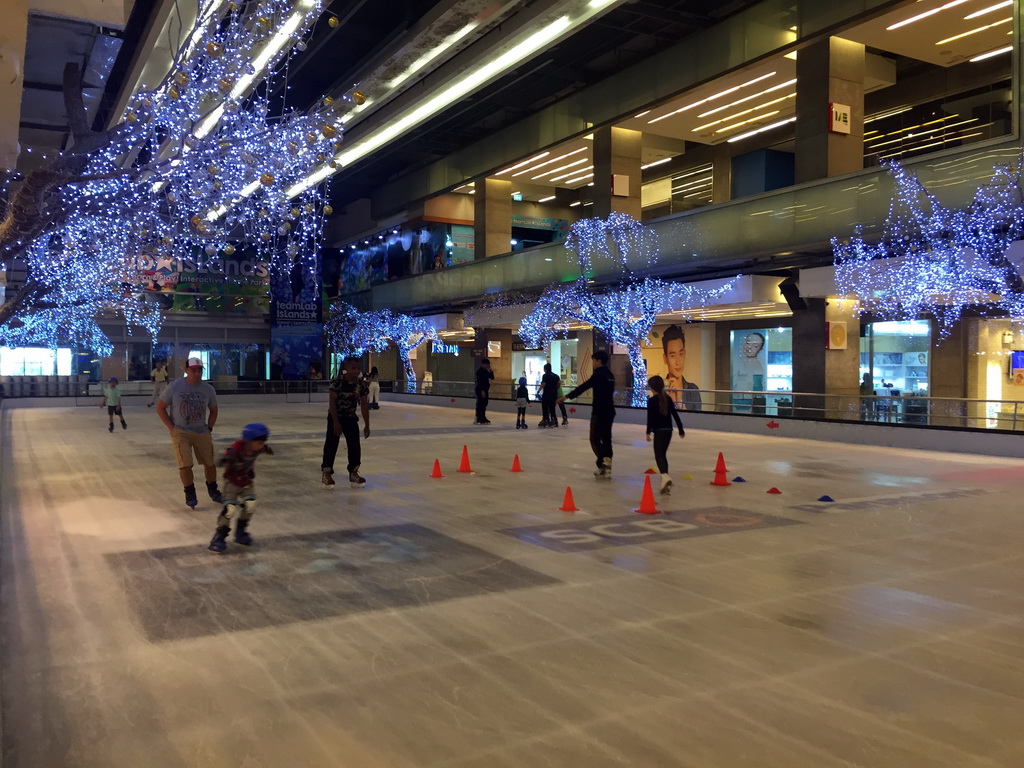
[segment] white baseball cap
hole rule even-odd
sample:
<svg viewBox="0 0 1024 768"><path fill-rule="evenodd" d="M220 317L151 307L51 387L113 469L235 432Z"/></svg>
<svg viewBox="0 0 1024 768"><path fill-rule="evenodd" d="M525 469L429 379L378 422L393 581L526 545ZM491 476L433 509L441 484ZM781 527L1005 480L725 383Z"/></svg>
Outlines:
<svg viewBox="0 0 1024 768"><path fill-rule="evenodd" d="M187 367L192 368L203 368L203 361L199 358L194 357L188 359Z"/></svg>

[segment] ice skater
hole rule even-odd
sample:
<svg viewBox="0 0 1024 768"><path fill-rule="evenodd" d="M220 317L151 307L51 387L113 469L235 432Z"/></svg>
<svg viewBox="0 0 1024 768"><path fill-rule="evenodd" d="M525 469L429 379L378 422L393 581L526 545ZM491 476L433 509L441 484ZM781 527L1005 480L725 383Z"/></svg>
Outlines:
<svg viewBox="0 0 1024 768"><path fill-rule="evenodd" d="M103 400L100 404L100 407L106 406L109 419L109 424L108 431L112 433L114 429L113 419L115 414L119 417L122 429L127 429L127 425L122 413L121 400L122 394L119 388L119 380L115 377L111 377L103 392Z"/></svg>
<svg viewBox="0 0 1024 768"><path fill-rule="evenodd" d="M360 407L364 425L363 436L368 439L370 434L368 396L368 388L361 377L361 362L359 358L349 357L344 360L339 375L331 382L329 408L322 462L322 488L333 489L336 484L333 478L335 460L341 436L345 437L348 454L347 470L350 484L355 487L364 487L367 480L359 475L361 460L361 451L359 431L359 421L355 408Z"/></svg>
<svg viewBox="0 0 1024 768"><path fill-rule="evenodd" d="M169 374L165 362L161 361L156 363L151 373L151 381L153 385L153 391L152 398L146 407L152 407L159 399L168 384Z"/></svg>
<svg viewBox="0 0 1024 768"><path fill-rule="evenodd" d="M605 350L596 350L592 357L594 369L591 377L564 396L557 399L556 403L561 404L567 399L574 399L587 390L593 389L590 429L590 443L596 458L597 471L593 474L598 478L611 479L613 451L612 446L612 428L616 413L614 403L615 378L608 367L609 355Z"/></svg>
<svg viewBox="0 0 1024 768"><path fill-rule="evenodd" d="M655 375L648 380L648 385L653 394L648 400L646 438L649 443L653 440L653 447L656 464L661 477L660 494L667 495L671 493L672 481L668 473L667 451L672 439L673 418L677 427L680 438L685 438L685 431L679 414L672 399L665 391L665 382L662 377Z"/></svg>
<svg viewBox="0 0 1024 768"><path fill-rule="evenodd" d="M486 411L489 400L489 394L490 382L495 378L488 358L482 358L480 367L476 372L475 395L476 393L476 419L473 424L483 425L492 423L486 418Z"/></svg>
<svg viewBox="0 0 1024 768"><path fill-rule="evenodd" d="M221 554L227 550L226 538L230 532L231 517L236 518L234 542L244 546L251 546L254 542L247 528L256 506L254 463L260 454L272 455L273 451L266 442L269 436L269 430L264 424L254 423L243 427L242 437L222 452L219 462L224 468L223 507L217 519L217 529L207 549Z"/></svg>
<svg viewBox="0 0 1024 768"><path fill-rule="evenodd" d="M173 447L185 496L185 504L194 509L198 503L193 474L193 455L203 467L208 494L213 502L222 503L223 499L217 485L217 474L212 437L212 432L218 416L217 394L211 384L202 380L204 366L200 358L189 358L185 377L174 381L163 391L157 404L157 413L171 435Z"/></svg>
<svg viewBox="0 0 1024 768"><path fill-rule="evenodd" d="M528 425L526 422L526 412L529 405L529 392L527 386L527 378L523 376L519 378L516 394L517 418L516 429L527 429Z"/></svg>
<svg viewBox="0 0 1024 768"><path fill-rule="evenodd" d="M377 366L372 366L367 382L368 388L368 398L369 408L373 410L379 409L380 381L379 373Z"/></svg>
<svg viewBox="0 0 1024 768"><path fill-rule="evenodd" d="M559 394L561 383L560 377L552 372L552 367L550 363L545 363L543 367L544 372L541 381L539 393L541 397L542 409L542 420L538 426L543 427L558 427L558 419L555 413L555 407Z"/></svg>

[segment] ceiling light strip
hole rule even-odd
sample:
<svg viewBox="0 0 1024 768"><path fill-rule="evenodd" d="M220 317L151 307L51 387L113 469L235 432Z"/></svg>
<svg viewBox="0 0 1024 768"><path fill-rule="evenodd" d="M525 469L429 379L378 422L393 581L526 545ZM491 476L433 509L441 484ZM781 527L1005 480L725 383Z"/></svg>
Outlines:
<svg viewBox="0 0 1024 768"><path fill-rule="evenodd" d="M1008 17L994 22L953 36L936 42L936 46L942 45L965 37L973 35L1006 23L1012 22L1012 17Z"/></svg>
<svg viewBox="0 0 1024 768"><path fill-rule="evenodd" d="M1003 2L996 3L996 4L969 14L964 17L964 20L968 20L982 16L995 11L999 9L1013 5L1014 0L1003 0Z"/></svg>
<svg viewBox="0 0 1024 768"><path fill-rule="evenodd" d="M789 123L795 122L796 117L791 117L736 136L728 139L728 143L733 143L755 135L764 132L777 128Z"/></svg>
<svg viewBox="0 0 1024 768"><path fill-rule="evenodd" d="M560 161L568 157L572 156L581 152L588 151L589 147L586 146L547 160L532 167L526 168L517 172L512 175L513 178L533 172L543 167Z"/></svg>
<svg viewBox="0 0 1024 768"><path fill-rule="evenodd" d="M494 174L496 177L510 172L548 156L551 152L544 152L531 157L514 165L499 171Z"/></svg>
<svg viewBox="0 0 1024 768"><path fill-rule="evenodd" d="M970 0L952 0L937 8L931 9L886 27L886 31L892 31L931 16L940 12L956 6L961 5Z"/></svg>
<svg viewBox="0 0 1024 768"><path fill-rule="evenodd" d="M796 77L763 90L755 94L738 99L730 103L697 115L698 118L703 118L746 102L767 94L797 83Z"/></svg>
<svg viewBox="0 0 1024 768"><path fill-rule="evenodd" d="M727 89L695 102L693 102L671 112L648 121L648 125L697 107L701 105L738 91L744 88L774 76L778 73L774 71L767 74L757 77L733 87Z"/></svg>

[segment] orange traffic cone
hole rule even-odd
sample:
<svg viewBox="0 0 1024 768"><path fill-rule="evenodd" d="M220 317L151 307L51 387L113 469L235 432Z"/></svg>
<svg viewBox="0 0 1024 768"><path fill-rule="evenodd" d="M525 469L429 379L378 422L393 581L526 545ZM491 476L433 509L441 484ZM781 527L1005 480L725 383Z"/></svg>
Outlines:
<svg viewBox="0 0 1024 768"><path fill-rule="evenodd" d="M579 511L575 505L571 488L567 486L562 506L560 507L560 511L567 512L575 512Z"/></svg>
<svg viewBox="0 0 1024 768"><path fill-rule="evenodd" d="M645 469L645 474L649 475L654 474L659 474L658 470L654 467L649 467L646 471Z"/></svg>
<svg viewBox="0 0 1024 768"><path fill-rule="evenodd" d="M644 487L640 507L634 510L636 513L645 514L660 514L661 512L656 505L653 493L650 476L646 474Z"/></svg>
<svg viewBox="0 0 1024 768"><path fill-rule="evenodd" d="M709 483L714 486L727 486L731 485L727 478L728 471L726 467L723 454L719 452L715 470L714 469L715 476L714 480Z"/></svg>
<svg viewBox="0 0 1024 768"><path fill-rule="evenodd" d="M517 453L514 458L510 472L519 473L523 472L518 455Z"/></svg>
<svg viewBox="0 0 1024 768"><path fill-rule="evenodd" d="M443 478L444 476L441 472L440 464L438 459L435 459L433 470L429 477L432 478Z"/></svg>
<svg viewBox="0 0 1024 768"><path fill-rule="evenodd" d="M464 444L460 465L457 471L460 473L472 473L467 446Z"/></svg>

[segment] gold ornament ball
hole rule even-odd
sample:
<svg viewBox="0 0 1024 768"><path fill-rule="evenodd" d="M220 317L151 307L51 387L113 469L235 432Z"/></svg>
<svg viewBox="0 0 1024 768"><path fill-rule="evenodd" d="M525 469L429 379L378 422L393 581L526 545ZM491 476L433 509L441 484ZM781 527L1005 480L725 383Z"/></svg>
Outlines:
<svg viewBox="0 0 1024 768"><path fill-rule="evenodd" d="M223 77L218 81L218 87L222 92L226 92L230 91L233 86L234 82L231 78Z"/></svg>
<svg viewBox="0 0 1024 768"><path fill-rule="evenodd" d="M207 167L208 174L213 175L217 175L220 171L219 166L212 164Z"/></svg>
<svg viewBox="0 0 1024 768"><path fill-rule="evenodd" d="M190 223L194 228L198 228L202 222L202 218L198 215L193 215L190 219Z"/></svg>
<svg viewBox="0 0 1024 768"><path fill-rule="evenodd" d="M333 98L329 96L325 96L324 98L323 96L322 102L324 106L329 106L334 102Z"/></svg>
<svg viewBox="0 0 1024 768"><path fill-rule="evenodd" d="M271 173L267 172L262 174L260 178L260 183L265 186L269 186L273 185L275 181L275 176Z"/></svg>
<svg viewBox="0 0 1024 768"><path fill-rule="evenodd" d="M176 195L172 193L169 193L166 197L166 199L169 204L173 204L176 203L177 199Z"/></svg>
<svg viewBox="0 0 1024 768"><path fill-rule="evenodd" d="M304 207L304 212L308 214L311 214L314 210L312 205L308 204L307 203Z"/></svg>
<svg viewBox="0 0 1024 768"><path fill-rule="evenodd" d="M126 113L126 118L127 122L132 123L137 122L138 118L137 113L130 111Z"/></svg>
<svg viewBox="0 0 1024 768"><path fill-rule="evenodd" d="M222 188L222 182L218 180L217 180L213 182L212 186L215 191L220 191Z"/></svg>
<svg viewBox="0 0 1024 768"><path fill-rule="evenodd" d="M359 91L354 91L351 96L353 102L357 105L362 105L366 102L366 98L365 94Z"/></svg>
<svg viewBox="0 0 1024 768"><path fill-rule="evenodd" d="M289 141L286 146L290 154L294 155L298 153L299 149L298 145L294 141Z"/></svg>
<svg viewBox="0 0 1024 768"><path fill-rule="evenodd" d="M340 20L335 16L331 16L328 20L329 27L336 28L340 25Z"/></svg>
<svg viewBox="0 0 1024 768"><path fill-rule="evenodd" d="M299 216L301 212L299 208L294 206L291 210L291 214L294 218Z"/></svg>
<svg viewBox="0 0 1024 768"><path fill-rule="evenodd" d="M337 160L332 157L328 164L329 167L335 170L340 169L341 165Z"/></svg>
<svg viewBox="0 0 1024 768"><path fill-rule="evenodd" d="M232 244L227 244L224 249L224 254L231 257L235 252L235 248Z"/></svg>
<svg viewBox="0 0 1024 768"><path fill-rule="evenodd" d="M318 163L322 163L326 160L326 156L322 153L318 153L316 156L316 160Z"/></svg>
<svg viewBox="0 0 1024 768"><path fill-rule="evenodd" d="M307 143L311 145L315 143L318 139L316 134L310 132L306 134L306 139Z"/></svg>
<svg viewBox="0 0 1024 768"><path fill-rule="evenodd" d="M175 74L174 79L176 84L181 87L185 87L189 84L190 80L189 76L185 73L180 72Z"/></svg>
<svg viewBox="0 0 1024 768"><path fill-rule="evenodd" d="M323 208L323 212L325 215L329 215L333 214L334 210L332 206L330 205L324 205Z"/></svg>
<svg viewBox="0 0 1024 768"><path fill-rule="evenodd" d="M265 29L269 29L271 25L271 20L267 17L259 17L256 23L258 27Z"/></svg>
<svg viewBox="0 0 1024 768"><path fill-rule="evenodd" d="M321 126L321 132L324 137L328 139L332 139L337 135L337 131L335 127L329 124L325 124Z"/></svg>
<svg viewBox="0 0 1024 768"><path fill-rule="evenodd" d="M173 87L168 90L168 95L172 100L176 101L180 99L180 92L175 88Z"/></svg>
<svg viewBox="0 0 1024 768"><path fill-rule="evenodd" d="M260 236L263 241L269 241L272 237L271 233L267 232L263 232Z"/></svg>
<svg viewBox="0 0 1024 768"><path fill-rule="evenodd" d="M239 4L233 0L228 3L228 8L229 12L237 12L240 8Z"/></svg>
<svg viewBox="0 0 1024 768"><path fill-rule="evenodd" d="M215 58L220 56L223 51L223 46L215 42L210 41L206 45L206 50L209 56Z"/></svg>
<svg viewBox="0 0 1024 768"><path fill-rule="evenodd" d="M264 218L268 216L269 215L269 211L265 209L261 209L258 213L259 216Z"/></svg>
<svg viewBox="0 0 1024 768"><path fill-rule="evenodd" d="M143 228L139 231L139 235L142 239L147 237L149 233L147 229Z"/></svg>
<svg viewBox="0 0 1024 768"><path fill-rule="evenodd" d="M288 223L284 223L277 230L280 235L286 235L290 229L290 225Z"/></svg>

